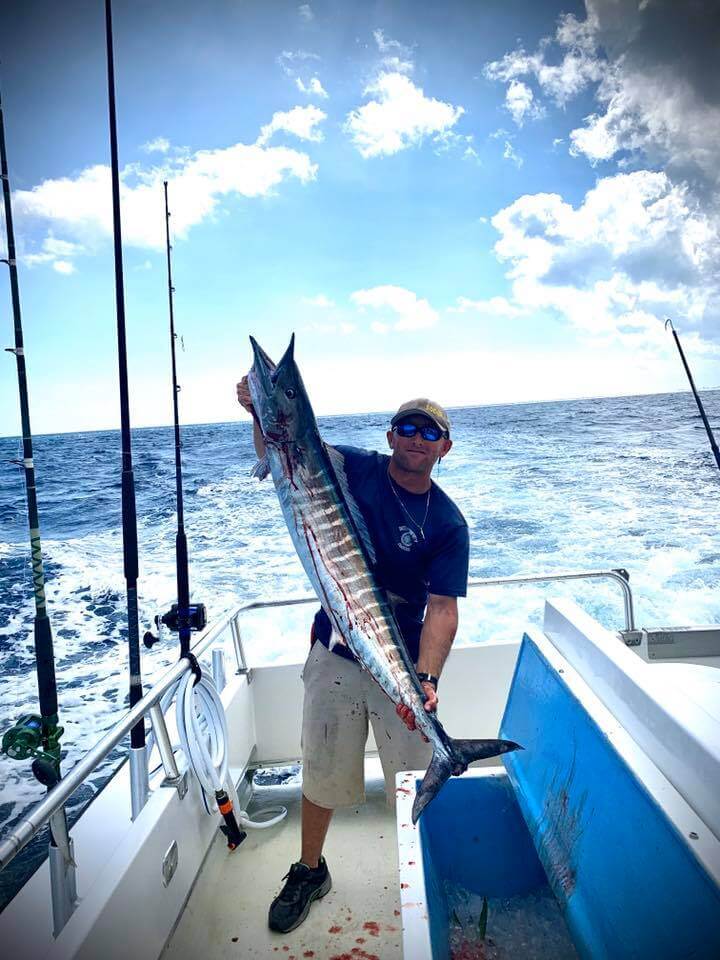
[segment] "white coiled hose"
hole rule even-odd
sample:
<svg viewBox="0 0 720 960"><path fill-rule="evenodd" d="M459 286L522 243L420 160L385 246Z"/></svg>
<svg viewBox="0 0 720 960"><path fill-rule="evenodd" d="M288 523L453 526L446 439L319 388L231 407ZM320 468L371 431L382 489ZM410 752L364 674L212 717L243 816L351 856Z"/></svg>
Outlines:
<svg viewBox="0 0 720 960"><path fill-rule="evenodd" d="M227 788L235 809L237 822L244 828L261 829L273 826L285 818L288 810L282 806L267 808L260 812L268 819L251 820L245 810L240 810L236 791L228 770L229 738L225 714L222 702L213 682L204 673L197 683L193 671L188 671L163 697L160 706L164 713L176 696L176 719L180 744L188 763L206 795L214 800L216 792Z"/></svg>

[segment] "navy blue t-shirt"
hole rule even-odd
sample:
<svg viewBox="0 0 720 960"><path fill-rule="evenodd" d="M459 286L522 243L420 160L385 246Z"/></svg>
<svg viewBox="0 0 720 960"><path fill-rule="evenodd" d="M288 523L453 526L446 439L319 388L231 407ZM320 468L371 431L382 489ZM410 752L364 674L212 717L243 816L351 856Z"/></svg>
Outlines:
<svg viewBox="0 0 720 960"><path fill-rule="evenodd" d="M412 660L417 663L420 636L428 594L455 597L466 596L469 558L469 538L467 525L461 513L452 501L436 484L432 483L427 518L423 525L428 493L414 494L394 484L394 488L414 522L410 522L394 492L388 474L389 456L346 446L336 446L344 458L349 488L363 514L376 554L375 571L378 583L387 591L405 600L395 608L396 618ZM326 613L322 608L316 615L314 623L315 636L327 647L332 627ZM347 646L336 644L333 651L354 659ZM424 539L417 528L423 527Z"/></svg>

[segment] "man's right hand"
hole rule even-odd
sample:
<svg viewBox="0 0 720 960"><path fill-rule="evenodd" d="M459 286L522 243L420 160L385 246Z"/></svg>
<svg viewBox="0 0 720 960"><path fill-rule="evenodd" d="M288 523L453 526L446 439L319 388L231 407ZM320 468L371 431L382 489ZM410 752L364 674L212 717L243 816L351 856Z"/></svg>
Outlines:
<svg viewBox="0 0 720 960"><path fill-rule="evenodd" d="M236 386L237 397L238 401L245 410L252 415L254 413L254 409L248 385L248 378L246 374Z"/></svg>

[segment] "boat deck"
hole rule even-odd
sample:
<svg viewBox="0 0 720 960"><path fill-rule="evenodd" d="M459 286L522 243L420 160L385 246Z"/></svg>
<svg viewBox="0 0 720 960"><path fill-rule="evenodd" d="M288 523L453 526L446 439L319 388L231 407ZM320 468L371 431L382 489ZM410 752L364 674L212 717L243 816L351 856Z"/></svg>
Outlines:
<svg viewBox="0 0 720 960"><path fill-rule="evenodd" d="M337 811L330 826L325 852L333 883L330 893L313 905L305 923L287 935L273 933L267 926L268 909L291 863L299 858L301 786L264 788L255 792L251 810L282 803L289 811L284 821L270 829L248 831L248 837L234 853L228 854L223 835L217 835L180 920L163 953L162 960L219 960L223 958L273 958L328 960L393 960L403 958L395 816L386 801L378 760L366 759L366 804Z"/></svg>

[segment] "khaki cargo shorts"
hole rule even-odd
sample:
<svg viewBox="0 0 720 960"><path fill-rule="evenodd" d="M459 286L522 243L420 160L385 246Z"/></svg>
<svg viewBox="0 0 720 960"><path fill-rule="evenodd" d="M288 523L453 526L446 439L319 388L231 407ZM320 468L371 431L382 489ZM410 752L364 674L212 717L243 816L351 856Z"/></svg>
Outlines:
<svg viewBox="0 0 720 960"><path fill-rule="evenodd" d="M304 695L302 736L303 793L313 804L330 809L364 802L364 756L370 720L377 745L385 779L386 796L390 807L395 805L395 774L403 770L425 769L429 764L433 751L417 731L410 731L395 712L395 705L368 673L356 663L329 651L321 642L315 641L303 669Z"/></svg>

